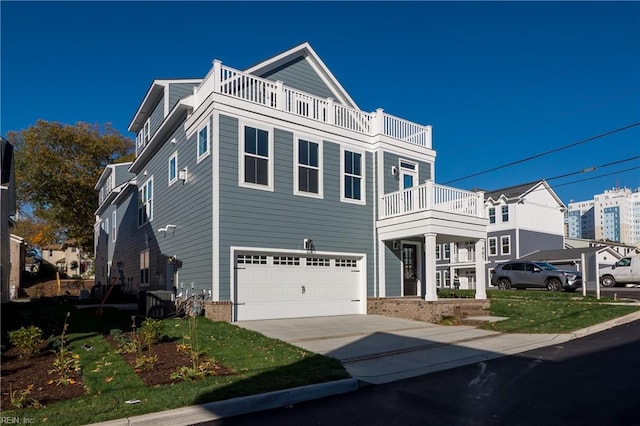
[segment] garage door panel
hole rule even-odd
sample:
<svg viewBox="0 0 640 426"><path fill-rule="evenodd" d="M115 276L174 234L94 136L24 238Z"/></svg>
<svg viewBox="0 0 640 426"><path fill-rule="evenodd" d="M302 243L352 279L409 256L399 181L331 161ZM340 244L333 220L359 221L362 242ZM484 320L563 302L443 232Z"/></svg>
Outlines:
<svg viewBox="0 0 640 426"><path fill-rule="evenodd" d="M349 267L340 267L337 260L320 257L305 260L304 256L294 258L297 265L292 262L293 256L288 257L289 265L274 264L273 255L261 255L260 260L267 259L267 264L238 264L236 279L236 320L248 320L355 314L362 313L364 303L361 299L363 280L354 260L342 261L341 266L349 261ZM279 257L277 263L281 262L282 257Z"/></svg>

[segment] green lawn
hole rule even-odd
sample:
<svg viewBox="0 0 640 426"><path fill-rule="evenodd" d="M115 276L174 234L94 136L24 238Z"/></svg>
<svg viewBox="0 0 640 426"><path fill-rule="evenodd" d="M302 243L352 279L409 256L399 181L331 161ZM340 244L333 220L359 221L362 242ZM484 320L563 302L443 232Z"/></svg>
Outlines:
<svg viewBox="0 0 640 426"><path fill-rule="evenodd" d="M36 325L47 324L62 323L67 311L71 310L69 338L73 352L79 354L83 373L82 379L88 391L85 396L51 405L43 409L26 409L2 412L2 416L22 416L34 419L36 424L61 425L84 424L131 416L219 400L346 378L348 374L337 360L314 354L299 348L223 322L213 322L199 317L197 330L199 346L207 351L214 359L235 371L236 375L220 377L210 376L200 380L155 387L146 387L132 369L103 338L103 332L113 328L130 331L130 313L106 309L102 319L94 318L95 309L76 309L71 306L48 306L23 304L12 319L2 324L4 333L8 324L22 323L27 319ZM184 319L165 320L165 334L181 342L188 333L189 323ZM140 399L140 404L126 405L125 400ZM95 349L87 352L80 347L84 344L92 345Z"/></svg>

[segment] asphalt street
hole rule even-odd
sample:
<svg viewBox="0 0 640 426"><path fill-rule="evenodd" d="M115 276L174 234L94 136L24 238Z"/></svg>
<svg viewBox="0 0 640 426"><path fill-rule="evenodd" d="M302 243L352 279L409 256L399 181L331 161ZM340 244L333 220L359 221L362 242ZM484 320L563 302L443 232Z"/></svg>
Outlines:
<svg viewBox="0 0 640 426"><path fill-rule="evenodd" d="M269 425L451 425L469 426L482 425L599 425L612 425L623 426L640 425L640 368L636 367L640 359L640 320L605 331L558 345L510 356L382 385L364 387L355 392L299 404L289 407L206 423L214 426Z"/></svg>

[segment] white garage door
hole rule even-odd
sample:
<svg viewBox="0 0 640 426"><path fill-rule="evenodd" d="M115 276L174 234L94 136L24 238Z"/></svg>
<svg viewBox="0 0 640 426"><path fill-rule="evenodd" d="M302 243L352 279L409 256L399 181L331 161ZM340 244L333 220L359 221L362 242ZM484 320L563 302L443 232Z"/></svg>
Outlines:
<svg viewBox="0 0 640 426"><path fill-rule="evenodd" d="M350 257L303 256L286 254L238 254L235 259L236 277L236 291L235 298L236 306L235 317L237 321L250 320L358 314L365 313L366 301L364 287L362 258Z"/></svg>

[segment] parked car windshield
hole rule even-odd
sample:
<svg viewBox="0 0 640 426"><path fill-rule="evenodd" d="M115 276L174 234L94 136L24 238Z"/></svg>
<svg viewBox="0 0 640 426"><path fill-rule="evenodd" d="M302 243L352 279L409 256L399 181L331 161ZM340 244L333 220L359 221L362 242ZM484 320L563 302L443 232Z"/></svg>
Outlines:
<svg viewBox="0 0 640 426"><path fill-rule="evenodd" d="M535 264L544 270L557 270L557 269L554 265L544 262L536 262Z"/></svg>

